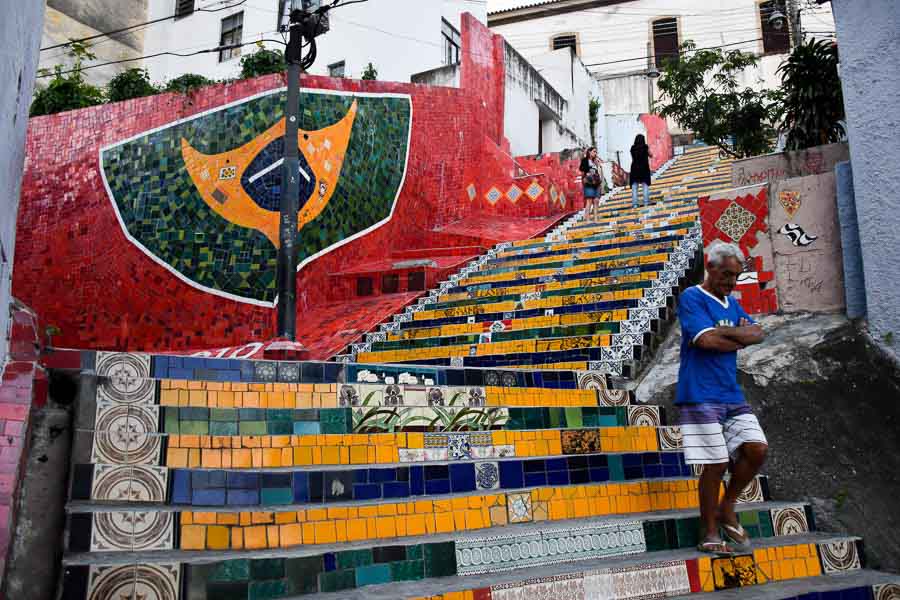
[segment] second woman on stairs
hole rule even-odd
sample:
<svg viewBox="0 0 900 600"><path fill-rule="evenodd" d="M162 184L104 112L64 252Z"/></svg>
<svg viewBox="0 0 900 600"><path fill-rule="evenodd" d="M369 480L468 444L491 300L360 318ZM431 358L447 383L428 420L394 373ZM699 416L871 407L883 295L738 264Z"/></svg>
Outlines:
<svg viewBox="0 0 900 600"><path fill-rule="evenodd" d="M632 208L638 207L638 185L642 185L643 197L643 203L644 207L650 203L649 193L650 195L649 187L651 183L651 173L649 161L653 156L645 140L644 135L638 134L635 139L634 143L630 150L632 160L630 174L630 181L632 192Z"/></svg>

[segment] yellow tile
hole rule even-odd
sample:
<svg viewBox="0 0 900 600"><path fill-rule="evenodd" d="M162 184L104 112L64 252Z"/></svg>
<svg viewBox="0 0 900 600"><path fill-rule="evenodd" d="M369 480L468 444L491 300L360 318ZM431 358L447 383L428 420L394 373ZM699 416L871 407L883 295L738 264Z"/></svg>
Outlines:
<svg viewBox="0 0 900 600"><path fill-rule="evenodd" d="M244 544L246 549L262 549L267 548L267 543L266 526L252 526L244 528Z"/></svg>
<svg viewBox="0 0 900 600"><path fill-rule="evenodd" d="M181 549L186 550L206 550L206 526L198 525L186 525L181 528Z"/></svg>
<svg viewBox="0 0 900 600"><path fill-rule="evenodd" d="M207 529L207 548L210 550L224 550L230 547L229 542L230 536L228 527L220 526L209 526Z"/></svg>
<svg viewBox="0 0 900 600"><path fill-rule="evenodd" d="M314 529L315 543L319 544L336 543L336 533L334 521L322 521L314 524Z"/></svg>

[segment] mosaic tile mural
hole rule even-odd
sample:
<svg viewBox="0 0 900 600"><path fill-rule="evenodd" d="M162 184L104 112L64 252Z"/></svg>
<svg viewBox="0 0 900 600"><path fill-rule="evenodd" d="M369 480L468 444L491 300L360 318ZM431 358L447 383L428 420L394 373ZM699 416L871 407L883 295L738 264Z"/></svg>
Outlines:
<svg viewBox="0 0 900 600"><path fill-rule="evenodd" d="M129 239L165 267L193 285L219 295L263 305L271 305L275 299L279 212L283 173L285 90L275 90L138 136L101 150L101 170L120 222ZM296 245L300 265L388 221L391 215L406 173L412 113L410 96L393 94L346 94L307 90L300 96L300 205Z"/></svg>

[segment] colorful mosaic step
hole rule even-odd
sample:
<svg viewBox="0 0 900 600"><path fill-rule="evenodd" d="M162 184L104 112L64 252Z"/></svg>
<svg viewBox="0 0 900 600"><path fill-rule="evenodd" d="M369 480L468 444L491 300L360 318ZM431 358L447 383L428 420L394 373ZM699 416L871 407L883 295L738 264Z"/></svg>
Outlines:
<svg viewBox="0 0 900 600"><path fill-rule="evenodd" d="M677 511L658 515L637 515L633 518L587 519L556 524L540 521L507 526L501 536L484 537L454 534L440 534L404 544L349 548L330 546L312 549L312 553L299 554L291 550L279 550L270 558L256 558L251 555L222 560L220 551L211 551L202 565L195 562L196 553L180 552L157 556L141 554L148 563L177 561L180 574L189 590L197 590L197 597L218 598L227 591L227 584L242 584L245 599L252 588L266 582L281 589L280 595L322 593L403 581L419 581L434 577L471 576L489 573L503 573L555 564L571 563L690 548L696 544L696 513ZM754 539L780 537L782 544L790 543L791 537L808 533L807 529L776 530L773 524L780 510L804 511L804 506L767 504L739 506L739 516ZM69 555L67 574L83 571L81 557L90 555Z"/></svg>
<svg viewBox="0 0 900 600"><path fill-rule="evenodd" d="M710 600L728 600L738 598L745 600L894 600L900 596L900 576L892 574L862 569L829 573L828 576L801 578L773 582L761 587L743 588L732 588L702 595ZM680 597L680 600L700 598L698 594Z"/></svg>

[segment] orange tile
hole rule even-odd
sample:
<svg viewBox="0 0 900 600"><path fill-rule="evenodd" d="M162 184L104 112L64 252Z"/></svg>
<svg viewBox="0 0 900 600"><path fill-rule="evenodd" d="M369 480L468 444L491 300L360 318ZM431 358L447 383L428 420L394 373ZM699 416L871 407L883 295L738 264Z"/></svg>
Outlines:
<svg viewBox="0 0 900 600"><path fill-rule="evenodd" d="M184 550L206 550L206 526L198 525L186 525L181 528L181 542L180 547Z"/></svg>

